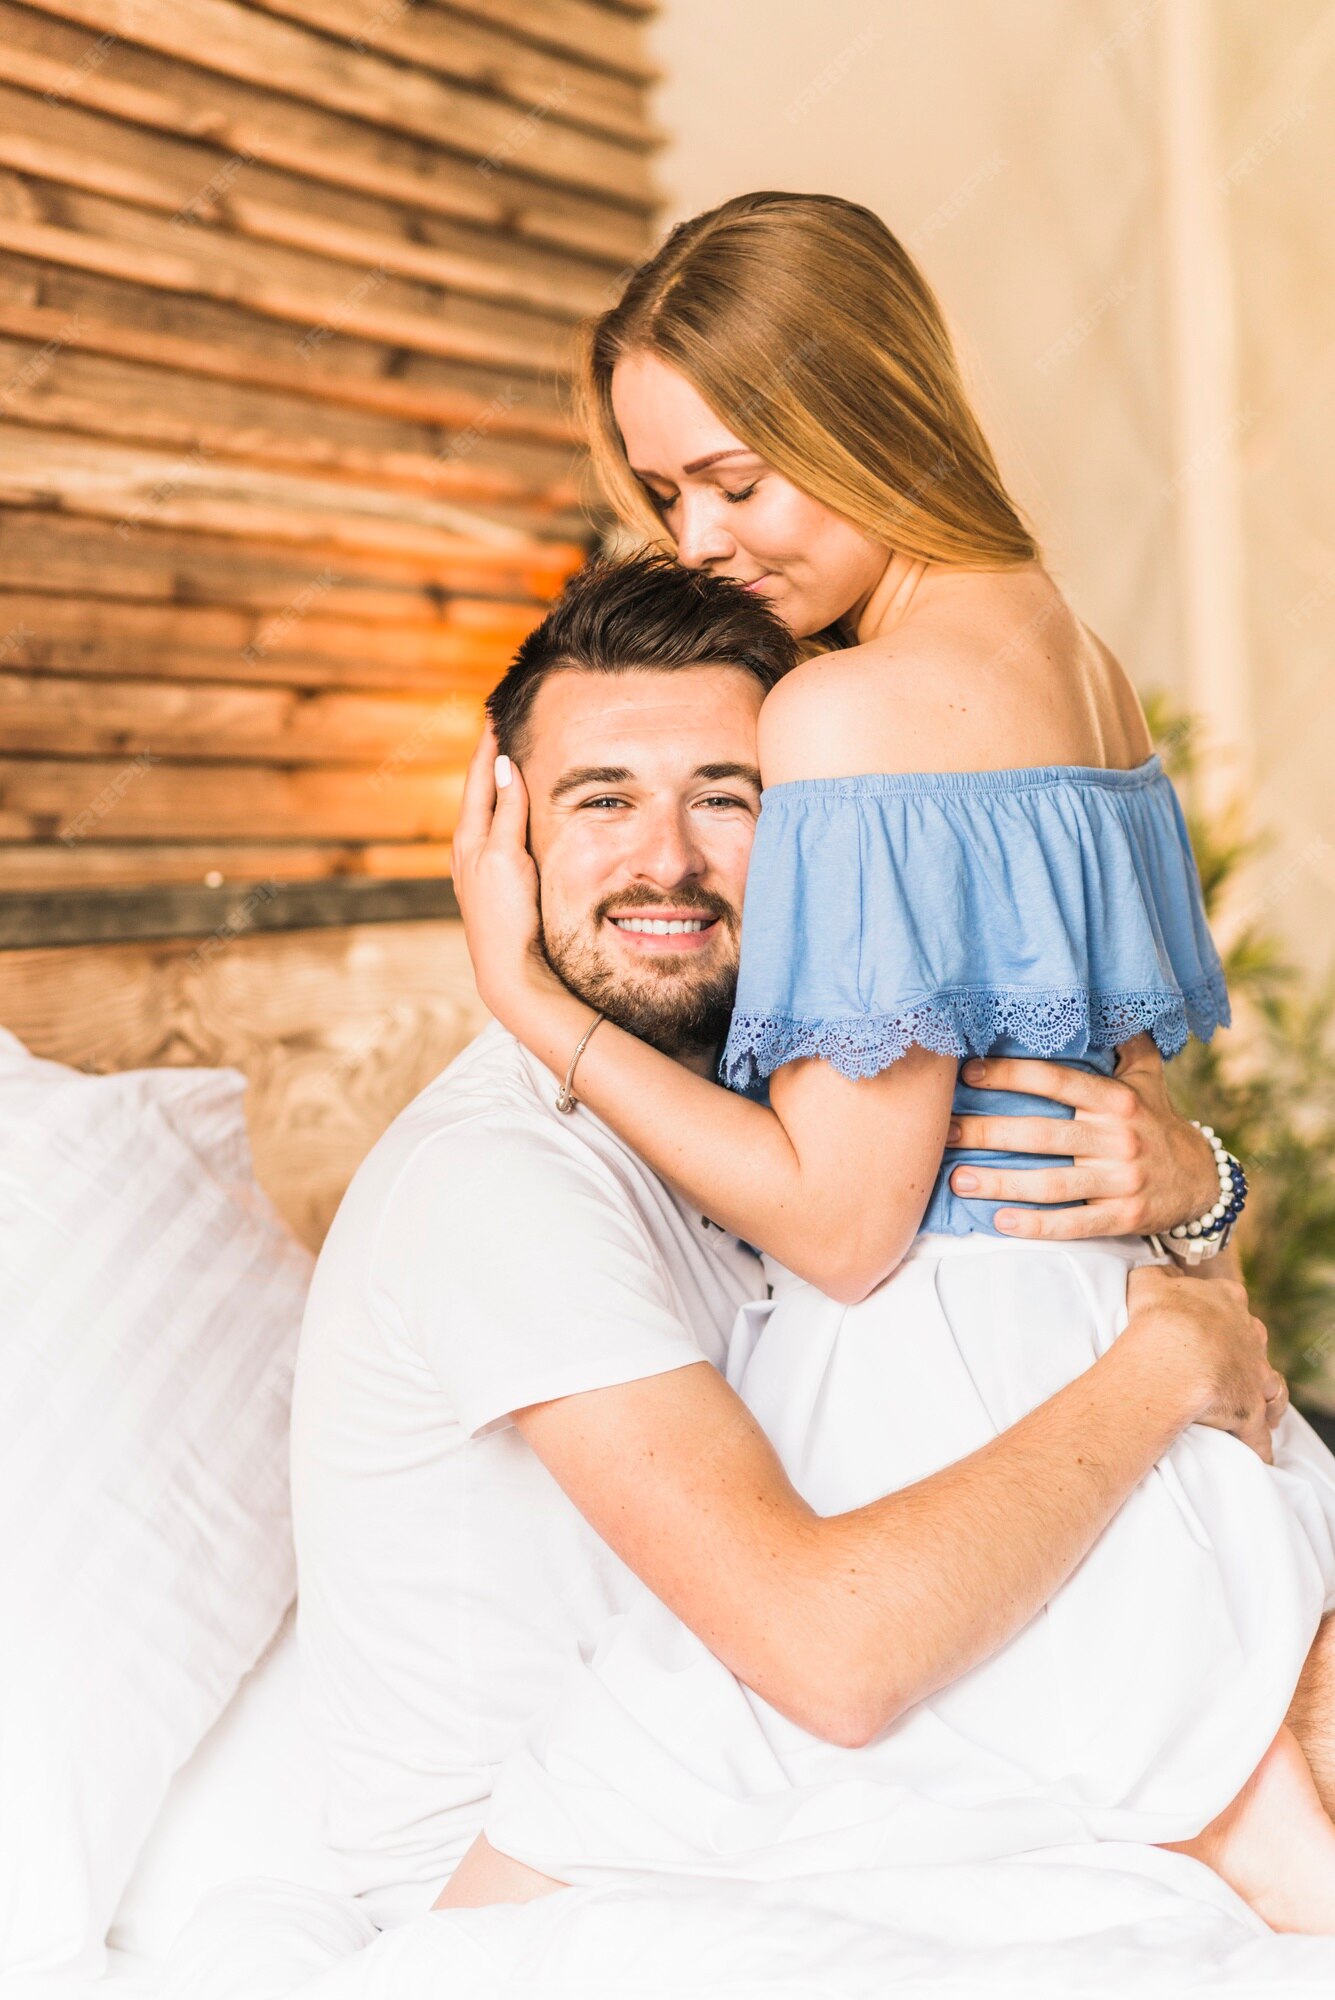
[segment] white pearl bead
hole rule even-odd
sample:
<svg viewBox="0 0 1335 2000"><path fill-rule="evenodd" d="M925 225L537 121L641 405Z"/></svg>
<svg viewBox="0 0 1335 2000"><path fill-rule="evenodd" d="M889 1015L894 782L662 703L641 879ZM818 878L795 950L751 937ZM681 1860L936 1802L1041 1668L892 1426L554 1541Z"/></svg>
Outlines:
<svg viewBox="0 0 1335 2000"><path fill-rule="evenodd" d="M1187 1232L1190 1237L1198 1237L1201 1232L1201 1223L1198 1221L1192 1221L1187 1227Z"/></svg>
<svg viewBox="0 0 1335 2000"><path fill-rule="evenodd" d="M1182 1239L1186 1237L1187 1233L1187 1229L1185 1225L1177 1225L1171 1229L1170 1234L1174 1239Z"/></svg>
<svg viewBox="0 0 1335 2000"><path fill-rule="evenodd" d="M1211 1211L1211 1218L1217 1220L1222 1219L1225 1213L1225 1204L1221 1203L1217 1203Z"/></svg>
<svg viewBox="0 0 1335 2000"><path fill-rule="evenodd" d="M1208 1125L1202 1125L1198 1128L1207 1139L1214 1140L1216 1136L1212 1127Z"/></svg>

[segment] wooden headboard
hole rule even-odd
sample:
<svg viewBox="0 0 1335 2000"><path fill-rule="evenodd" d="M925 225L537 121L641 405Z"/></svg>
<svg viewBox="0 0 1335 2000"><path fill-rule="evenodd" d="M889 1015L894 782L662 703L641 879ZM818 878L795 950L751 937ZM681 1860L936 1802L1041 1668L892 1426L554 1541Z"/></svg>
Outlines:
<svg viewBox="0 0 1335 2000"><path fill-rule="evenodd" d="M463 771L487 693L590 543L579 504L576 427L565 390L578 322L610 305L654 237L651 0L382 0L0 0L0 1015L35 1052L96 1072L159 1064L232 1064L245 1072L258 1173L306 1242L318 1243L351 1172L397 1109L469 1039L481 1020L459 926L440 919Z"/></svg>
<svg viewBox="0 0 1335 2000"><path fill-rule="evenodd" d="M0 952L0 1021L38 1055L98 1073L165 1064L237 1067L249 1080L247 1111L258 1177L302 1240L318 1248L349 1178L391 1119L485 1024L459 923L435 920L233 937L218 951L201 950L198 938Z"/></svg>

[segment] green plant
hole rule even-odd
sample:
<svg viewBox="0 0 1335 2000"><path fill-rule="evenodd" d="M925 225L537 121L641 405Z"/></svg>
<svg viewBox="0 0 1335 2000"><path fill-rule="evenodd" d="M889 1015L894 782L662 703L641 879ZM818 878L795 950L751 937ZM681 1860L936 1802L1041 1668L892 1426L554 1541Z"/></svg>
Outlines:
<svg viewBox="0 0 1335 2000"><path fill-rule="evenodd" d="M1312 992L1266 930L1263 911L1243 922L1221 954L1233 1009L1234 1028L1206 1046L1193 1041L1172 1066L1173 1095L1185 1113L1213 1126L1246 1167L1251 1192L1240 1232L1243 1269L1257 1311L1270 1330L1272 1355L1296 1391L1307 1389L1316 1403L1335 1405L1335 978ZM1238 806L1208 817L1192 809L1193 781L1202 761L1198 729L1189 719L1152 700L1149 716L1163 761L1182 792L1209 914L1214 918L1238 869L1261 844L1246 835Z"/></svg>

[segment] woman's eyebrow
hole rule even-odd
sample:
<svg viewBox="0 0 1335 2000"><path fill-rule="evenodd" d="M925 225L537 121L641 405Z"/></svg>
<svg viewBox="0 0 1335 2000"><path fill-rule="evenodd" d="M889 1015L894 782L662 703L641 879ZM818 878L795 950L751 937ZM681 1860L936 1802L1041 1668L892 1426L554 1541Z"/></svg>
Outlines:
<svg viewBox="0 0 1335 2000"><path fill-rule="evenodd" d="M755 456L750 447L739 446L725 449L702 457L683 466L683 471L688 474L694 474L724 460L738 456Z"/></svg>
<svg viewBox="0 0 1335 2000"><path fill-rule="evenodd" d="M692 461L683 466L682 471L688 475L694 474L724 460L738 456L756 456L750 447L738 446L724 449ZM631 466L632 475L644 481L657 480L671 484L669 476L653 470L638 468Z"/></svg>

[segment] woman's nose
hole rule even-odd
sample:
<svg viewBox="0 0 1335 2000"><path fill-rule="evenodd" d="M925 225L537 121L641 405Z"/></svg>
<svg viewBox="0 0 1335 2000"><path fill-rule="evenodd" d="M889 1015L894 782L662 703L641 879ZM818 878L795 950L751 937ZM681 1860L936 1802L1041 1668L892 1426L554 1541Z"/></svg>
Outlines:
<svg viewBox="0 0 1335 2000"><path fill-rule="evenodd" d="M678 526L677 559L686 567L703 567L712 562L728 561L735 552L735 542L725 522L719 516L716 505L707 495L687 496L682 499Z"/></svg>

